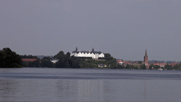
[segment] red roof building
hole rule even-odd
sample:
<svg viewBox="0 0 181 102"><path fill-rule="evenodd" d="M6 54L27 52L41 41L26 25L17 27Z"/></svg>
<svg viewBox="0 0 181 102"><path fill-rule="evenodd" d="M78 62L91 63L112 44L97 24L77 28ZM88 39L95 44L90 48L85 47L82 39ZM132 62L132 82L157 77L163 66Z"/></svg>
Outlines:
<svg viewBox="0 0 181 102"><path fill-rule="evenodd" d="M39 59L33 58L22 58L22 61L26 62L30 62L38 60Z"/></svg>
<svg viewBox="0 0 181 102"><path fill-rule="evenodd" d="M121 60L117 60L117 64L118 64L122 65L123 63L123 61Z"/></svg>
<svg viewBox="0 0 181 102"><path fill-rule="evenodd" d="M127 61L123 61L124 65L131 64L131 62Z"/></svg>
<svg viewBox="0 0 181 102"><path fill-rule="evenodd" d="M171 63L168 65L170 65L174 66L178 64L179 63Z"/></svg>
<svg viewBox="0 0 181 102"><path fill-rule="evenodd" d="M165 67L166 63L162 63L156 62L158 63L154 63L154 65L157 65L161 67Z"/></svg>

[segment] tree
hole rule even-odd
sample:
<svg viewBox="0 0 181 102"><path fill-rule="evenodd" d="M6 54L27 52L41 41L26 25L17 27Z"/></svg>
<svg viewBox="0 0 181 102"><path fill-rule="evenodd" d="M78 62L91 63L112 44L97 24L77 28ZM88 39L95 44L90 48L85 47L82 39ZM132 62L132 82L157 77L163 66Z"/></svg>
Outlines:
<svg viewBox="0 0 181 102"><path fill-rule="evenodd" d="M138 65L133 65L134 69L140 69L140 66Z"/></svg>
<svg viewBox="0 0 181 102"><path fill-rule="evenodd" d="M29 63L27 62L22 61L22 66L25 67L29 67Z"/></svg>
<svg viewBox="0 0 181 102"><path fill-rule="evenodd" d="M142 64L142 61L138 61L139 64Z"/></svg>
<svg viewBox="0 0 181 102"><path fill-rule="evenodd" d="M21 55L21 58L39 58L37 56L29 55Z"/></svg>
<svg viewBox="0 0 181 102"><path fill-rule="evenodd" d="M56 54L53 58L60 59L64 58L64 56L65 56L63 51L60 51L60 52Z"/></svg>
<svg viewBox="0 0 181 102"><path fill-rule="evenodd" d="M5 55L2 50L1 52L0 50L0 68L3 68L5 63L4 59L5 61Z"/></svg>
<svg viewBox="0 0 181 102"><path fill-rule="evenodd" d="M141 69L146 69L146 65L145 64L141 64Z"/></svg>
<svg viewBox="0 0 181 102"><path fill-rule="evenodd" d="M41 61L41 66L44 67L54 67L53 63L50 61L52 59L49 57L43 57Z"/></svg>
<svg viewBox="0 0 181 102"><path fill-rule="evenodd" d="M71 68L80 68L81 66L80 65L81 59L80 58L76 58L73 56L72 56L69 61Z"/></svg>
<svg viewBox="0 0 181 102"><path fill-rule="evenodd" d="M118 69L124 69L126 67L123 65L118 64Z"/></svg>
<svg viewBox="0 0 181 102"><path fill-rule="evenodd" d="M125 68L127 69L131 69L130 65L128 63Z"/></svg>
<svg viewBox="0 0 181 102"><path fill-rule="evenodd" d="M105 54L105 59L108 60L113 60L113 57L108 53Z"/></svg>
<svg viewBox="0 0 181 102"><path fill-rule="evenodd" d="M70 57L70 53L68 51L66 55L68 57Z"/></svg>
<svg viewBox="0 0 181 102"><path fill-rule="evenodd" d="M21 58L21 57L10 49L11 48L3 48L2 52L1 50L0 53L0 58L1 56L0 61L0 67L3 68L9 68L22 67L21 61L22 63Z"/></svg>
<svg viewBox="0 0 181 102"><path fill-rule="evenodd" d="M72 63L71 59L70 58L70 53L69 52L65 55L63 51L61 51L56 55L53 57L59 60L55 65L55 67L62 68L70 68L71 67L70 63Z"/></svg>
<svg viewBox="0 0 181 102"><path fill-rule="evenodd" d="M38 60L30 62L29 63L29 67L41 67L40 59L38 59Z"/></svg>
<svg viewBox="0 0 181 102"><path fill-rule="evenodd" d="M111 66L110 67L114 69L117 67L117 63L116 59L112 57L111 59L113 60L108 60L108 62Z"/></svg>
<svg viewBox="0 0 181 102"><path fill-rule="evenodd" d="M154 69L154 65L152 63L149 67L150 70Z"/></svg>
<svg viewBox="0 0 181 102"><path fill-rule="evenodd" d="M167 65L169 64L165 65L164 69L171 70L173 69L172 65Z"/></svg>
<svg viewBox="0 0 181 102"><path fill-rule="evenodd" d="M154 69L159 69L161 67L158 65L154 65Z"/></svg>

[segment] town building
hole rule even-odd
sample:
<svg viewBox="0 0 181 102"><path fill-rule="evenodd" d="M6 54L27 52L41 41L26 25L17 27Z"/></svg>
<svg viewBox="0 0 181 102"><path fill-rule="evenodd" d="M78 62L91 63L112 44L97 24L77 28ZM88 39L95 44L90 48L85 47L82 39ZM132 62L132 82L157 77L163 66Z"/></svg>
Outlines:
<svg viewBox="0 0 181 102"><path fill-rule="evenodd" d="M25 62L32 62L38 60L37 58L22 58L22 61Z"/></svg>
<svg viewBox="0 0 181 102"><path fill-rule="evenodd" d="M100 51L94 51L94 47L92 50L93 51L78 51L78 49L76 46L76 50L72 52L70 56L78 57L89 58L95 59L104 58L105 57L104 53L103 53Z"/></svg>
<svg viewBox="0 0 181 102"><path fill-rule="evenodd" d="M164 63L161 63L157 62L158 63L154 63L154 65L157 65L161 67L162 68L166 67L164 66L168 64Z"/></svg>
<svg viewBox="0 0 181 102"><path fill-rule="evenodd" d="M119 65L123 65L123 61L121 60L117 60L117 62Z"/></svg>
<svg viewBox="0 0 181 102"><path fill-rule="evenodd" d="M179 63L170 63L169 65L173 66L172 67L178 64Z"/></svg>

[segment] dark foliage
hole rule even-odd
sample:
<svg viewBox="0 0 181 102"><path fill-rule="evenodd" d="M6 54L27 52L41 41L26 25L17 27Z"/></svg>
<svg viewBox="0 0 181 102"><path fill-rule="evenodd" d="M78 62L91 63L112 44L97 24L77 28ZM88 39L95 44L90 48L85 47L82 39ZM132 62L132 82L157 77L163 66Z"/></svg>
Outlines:
<svg viewBox="0 0 181 102"><path fill-rule="evenodd" d="M11 48L4 48L4 49L0 51L0 68L11 68L22 67L21 61L21 57L10 49Z"/></svg>
<svg viewBox="0 0 181 102"><path fill-rule="evenodd" d="M37 58L37 56L29 55L21 55L21 58Z"/></svg>
<svg viewBox="0 0 181 102"><path fill-rule="evenodd" d="M54 65L51 61L51 58L49 57L43 57L41 61L41 67L47 67L51 68L55 66Z"/></svg>

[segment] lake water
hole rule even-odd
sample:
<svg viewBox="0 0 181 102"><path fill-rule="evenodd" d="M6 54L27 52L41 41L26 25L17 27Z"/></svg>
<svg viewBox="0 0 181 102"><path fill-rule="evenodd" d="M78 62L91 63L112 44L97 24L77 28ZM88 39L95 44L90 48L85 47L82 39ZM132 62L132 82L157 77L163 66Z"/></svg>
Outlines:
<svg viewBox="0 0 181 102"><path fill-rule="evenodd" d="M0 69L0 101L45 101L52 102L50 101L73 102L181 102L181 71L168 71L146 70L127 70L105 69L71 69L41 68L20 68L16 69Z"/></svg>

